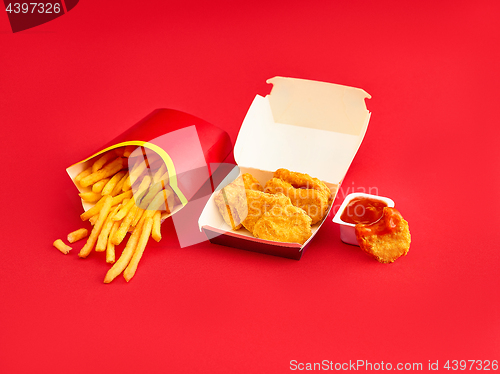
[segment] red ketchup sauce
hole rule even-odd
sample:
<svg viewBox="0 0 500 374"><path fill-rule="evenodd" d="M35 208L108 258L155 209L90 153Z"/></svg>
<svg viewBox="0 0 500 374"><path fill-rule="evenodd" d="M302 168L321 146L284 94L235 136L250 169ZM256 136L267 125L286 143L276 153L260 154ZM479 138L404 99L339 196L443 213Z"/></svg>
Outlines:
<svg viewBox="0 0 500 374"><path fill-rule="evenodd" d="M356 224L360 223L365 224L369 224L373 223L377 221L382 217L383 213L383 208L387 207L387 203L383 201L365 197L356 197L349 202L345 208L341 215L341 220L347 223Z"/></svg>

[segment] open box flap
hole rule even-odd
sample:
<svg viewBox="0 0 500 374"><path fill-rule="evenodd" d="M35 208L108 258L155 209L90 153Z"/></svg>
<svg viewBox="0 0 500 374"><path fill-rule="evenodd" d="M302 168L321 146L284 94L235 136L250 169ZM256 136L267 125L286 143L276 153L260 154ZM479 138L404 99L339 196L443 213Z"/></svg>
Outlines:
<svg viewBox="0 0 500 374"><path fill-rule="evenodd" d="M239 166L271 171L283 168L308 174L330 183L339 183L344 177L359 147L367 129L370 113L366 107L364 99L372 97L362 89L328 83L293 78L273 77L266 82L273 84L272 92L265 97L256 96L242 124L234 149L235 160Z"/></svg>

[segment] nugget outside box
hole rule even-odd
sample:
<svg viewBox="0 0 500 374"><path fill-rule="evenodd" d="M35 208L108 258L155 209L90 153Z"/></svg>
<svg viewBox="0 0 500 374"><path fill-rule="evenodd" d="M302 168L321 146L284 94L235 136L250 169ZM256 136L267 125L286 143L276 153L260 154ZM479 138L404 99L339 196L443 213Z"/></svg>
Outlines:
<svg viewBox="0 0 500 374"><path fill-rule="evenodd" d="M362 89L329 83L294 78L274 77L266 82L273 84L272 92L264 97L257 95L245 116L234 147L234 158L242 173L249 172L263 185L271 178L275 170L284 168L297 172L306 173L325 182L332 191L334 197L365 135L371 113L366 109L365 99L372 97ZM198 220L199 227L212 243L299 260L306 248L322 225L324 220L312 226L313 234L305 244L275 242L256 238L244 228L234 231L225 223L214 202L212 194ZM235 170L215 189L218 191L232 181L240 172Z"/></svg>

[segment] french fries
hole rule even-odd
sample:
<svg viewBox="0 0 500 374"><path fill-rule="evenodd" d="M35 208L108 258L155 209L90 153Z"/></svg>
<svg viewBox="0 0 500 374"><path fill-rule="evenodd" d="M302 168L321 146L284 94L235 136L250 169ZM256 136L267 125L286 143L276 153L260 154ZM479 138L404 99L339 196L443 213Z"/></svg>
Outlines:
<svg viewBox="0 0 500 374"><path fill-rule="evenodd" d="M174 201L174 192L167 187L164 189L159 191L157 195L156 195L148 206L147 210L149 211L162 210L166 210L168 214L173 207Z"/></svg>
<svg viewBox="0 0 500 374"><path fill-rule="evenodd" d="M94 206L87 211L81 214L80 217L83 221L90 219L90 217L94 216L94 215L99 213L104 204L104 200L109 195L102 197ZM132 191L128 191L114 197L112 197L112 206L114 206L120 203L125 199L127 198L131 198L133 195Z"/></svg>
<svg viewBox="0 0 500 374"><path fill-rule="evenodd" d="M117 195L121 192L125 192L125 190L123 190L123 186L126 180L128 180L129 176L129 174L127 171L124 176L122 178L115 186L112 192L111 193L112 196L116 196Z"/></svg>
<svg viewBox="0 0 500 374"><path fill-rule="evenodd" d="M90 203L94 203L98 201L102 198L102 195L100 193L90 192L82 192L84 193L80 193L79 195L82 199L83 200Z"/></svg>
<svg viewBox="0 0 500 374"><path fill-rule="evenodd" d="M107 243L106 252L106 262L112 264L115 262L115 245L110 238L112 238L116 232L120 225L121 221L114 221L113 224L111 231L110 231Z"/></svg>
<svg viewBox="0 0 500 374"><path fill-rule="evenodd" d="M110 196L105 196L103 206L99 213L99 217L94 225L91 233L84 247L80 250L79 257L83 258L87 257L90 253L96 242L106 219L109 212L110 211L113 198Z"/></svg>
<svg viewBox="0 0 500 374"><path fill-rule="evenodd" d="M125 158L118 157L114 160L106 165L102 168L85 177L80 180L80 185L83 187L87 187L101 180L111 176L118 172L124 167L125 167L127 163Z"/></svg>
<svg viewBox="0 0 500 374"><path fill-rule="evenodd" d="M147 218L144 223L140 237L131 259L129 263L124 272L124 277L127 282L133 277L136 271L139 262L143 254L148 241L149 237L151 233L153 222L152 218Z"/></svg>
<svg viewBox="0 0 500 374"><path fill-rule="evenodd" d="M110 178L105 178L93 184L92 188L92 192L97 193L101 193L105 185L109 182Z"/></svg>
<svg viewBox="0 0 500 374"><path fill-rule="evenodd" d="M146 175L142 180L136 191L136 196L138 196L142 197L144 192L146 192L150 186L151 181L151 177L148 175Z"/></svg>
<svg viewBox="0 0 500 374"><path fill-rule="evenodd" d="M150 187L147 193L144 197L141 202L141 206L146 206L146 207L151 203L153 199L162 189L163 188L162 183L156 183Z"/></svg>
<svg viewBox="0 0 500 374"><path fill-rule="evenodd" d="M102 229L100 233L97 241L96 248L95 247L96 252L102 252L106 250L108 239L108 237L114 222L112 219L115 214L120 206L119 204L118 206L114 207L107 216Z"/></svg>
<svg viewBox="0 0 500 374"><path fill-rule="evenodd" d="M96 161L94 163L92 166L92 173L94 173L99 170L114 156L111 152L108 152L102 156Z"/></svg>
<svg viewBox="0 0 500 374"><path fill-rule="evenodd" d="M154 174L153 179L153 183L158 183L162 177L165 177L165 173L167 178L166 184L167 182L168 184L168 175L165 164L162 164L156 173Z"/></svg>
<svg viewBox="0 0 500 374"><path fill-rule="evenodd" d="M119 259L115 263L105 276L104 283L109 283L113 280L126 268L132 257L138 242L142 229L142 224L139 224L131 235Z"/></svg>
<svg viewBox="0 0 500 374"><path fill-rule="evenodd" d="M153 222L152 231L151 235L155 241L159 242L161 239L161 211L156 211L154 215L153 216Z"/></svg>
<svg viewBox="0 0 500 374"><path fill-rule="evenodd" d="M124 147L121 147L114 149L114 151L116 155L116 156L120 157L124 157L124 153L125 149Z"/></svg>
<svg viewBox="0 0 500 374"><path fill-rule="evenodd" d="M109 195L113 192L116 185L123 177L126 173L125 171L120 171L111 178L109 180L104 187L101 192L102 195Z"/></svg>
<svg viewBox="0 0 500 374"><path fill-rule="evenodd" d="M138 147L135 146L127 146L126 148L125 146L123 153L123 157L129 157L132 152Z"/></svg>
<svg viewBox="0 0 500 374"><path fill-rule="evenodd" d="M119 221L123 219L128 213L132 207L134 204L135 206L135 199L133 198L131 198L126 204L122 206L118 212L116 213L112 219L114 220L112 221Z"/></svg>
<svg viewBox="0 0 500 374"><path fill-rule="evenodd" d="M66 245L61 239L56 239L58 240L54 241L53 246L55 247L64 254L68 254L72 248Z"/></svg>
<svg viewBox="0 0 500 374"><path fill-rule="evenodd" d="M118 204L122 202L125 199L132 198L133 194L134 193L130 190L128 190L116 196L113 196L113 206Z"/></svg>
<svg viewBox="0 0 500 374"><path fill-rule="evenodd" d="M67 237L67 239L69 243L73 243L84 238L88 236L88 230L84 228L82 228L68 234Z"/></svg>
<svg viewBox="0 0 500 374"><path fill-rule="evenodd" d="M90 166L75 177L75 182L79 183L81 180L81 179L86 177L92 173L92 167Z"/></svg>
<svg viewBox="0 0 500 374"><path fill-rule="evenodd" d="M129 177L125 182L123 186L123 190L127 190L131 188L131 187L147 167L147 163L143 159L139 159L136 163L132 168L132 169L129 173Z"/></svg>
<svg viewBox="0 0 500 374"><path fill-rule="evenodd" d="M173 192L168 185L169 178L167 169L161 159L146 154L147 149L141 148L142 152L134 152L135 166L128 170L129 158L137 146L129 146L112 150L101 155L84 170L75 177L75 182L85 189L79 195L82 200L95 205L79 216L84 221L89 221L93 226L90 232L85 227L67 234L68 243L73 243L84 238L88 238L78 254L79 258L86 258L95 248L95 252L105 252L105 261L112 265L104 279L104 283L109 283L122 273L127 283L134 276L150 237L157 241L161 240L161 220L162 212L169 212L175 201ZM62 253L68 254L72 248L59 239L52 244ZM125 247L117 260L116 247L126 241ZM130 231L129 239L125 239Z"/></svg>
<svg viewBox="0 0 500 374"><path fill-rule="evenodd" d="M90 222L92 226L94 225L98 218L99 214L95 214L95 215L89 218L89 222Z"/></svg>
<svg viewBox="0 0 500 374"><path fill-rule="evenodd" d="M133 221L131 225L133 227L137 226L137 225L139 221L142 217L143 214L145 210L139 207Z"/></svg>
<svg viewBox="0 0 500 374"><path fill-rule="evenodd" d="M129 227L133 220L137 210L137 206L134 204L125 217L120 225L120 226L111 240L115 245L119 245L122 242L128 231Z"/></svg>

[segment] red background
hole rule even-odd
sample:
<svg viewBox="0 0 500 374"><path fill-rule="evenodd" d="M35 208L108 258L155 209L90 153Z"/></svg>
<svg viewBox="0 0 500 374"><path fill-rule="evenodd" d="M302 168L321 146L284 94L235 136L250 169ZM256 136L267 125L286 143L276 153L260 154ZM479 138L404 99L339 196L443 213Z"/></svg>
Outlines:
<svg viewBox="0 0 500 374"><path fill-rule="evenodd" d="M435 361L500 359L499 266L499 181L498 124L500 40L499 1L342 1L320 2L148 1L142 2L85 0L66 15L39 27L12 34L6 14L0 14L0 104L2 172L2 197L0 267L0 373L135 373L290 373L290 361L306 362L364 360L395 363ZM234 144L240 124L255 94L266 94L270 89L265 80L276 75L320 80L363 88L374 97L366 103L373 114L366 137L346 177L343 189L376 187L380 195L391 197L410 225L413 240L409 254L390 265L379 264L355 247L340 243L338 227L328 220L299 262L205 243L180 249L172 222L163 225L163 242L150 243L133 280L127 284L121 276L108 286L101 283L109 266L95 253L85 260L78 258L79 243L67 257L51 246L53 241L80 227L81 204L64 168L94 151L159 106L178 109L202 118L228 131Z"/></svg>

